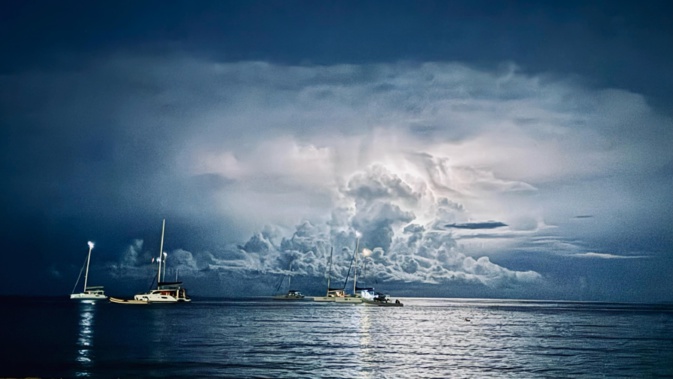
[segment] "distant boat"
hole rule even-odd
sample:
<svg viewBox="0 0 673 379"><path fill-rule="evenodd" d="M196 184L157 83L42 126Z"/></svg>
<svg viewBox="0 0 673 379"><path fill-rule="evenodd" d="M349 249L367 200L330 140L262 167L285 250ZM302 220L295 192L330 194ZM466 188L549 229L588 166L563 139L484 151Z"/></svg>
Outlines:
<svg viewBox="0 0 673 379"><path fill-rule="evenodd" d="M88 241L89 250L85 266L86 267L85 274L83 292L79 293L74 293L75 289L79 282L81 276L82 270L81 270L72 292L69 299L78 300L103 300L108 298L104 293L104 286L88 286L88 278L91 253L94 246L94 242ZM81 268L84 269L84 266Z"/></svg>
<svg viewBox="0 0 673 379"><path fill-rule="evenodd" d="M359 238L356 239L356 244L353 256L352 265L354 267L353 286L353 294L349 295L343 294L346 296L337 298L335 300L336 303L346 303L361 304L364 298L374 297L370 292L371 288L361 288L357 287L357 259L359 247ZM346 283L348 280L348 276L347 274Z"/></svg>
<svg viewBox="0 0 673 379"><path fill-rule="evenodd" d="M289 290L286 294L282 295L276 295L272 298L275 300L302 300L306 297L299 291L295 290Z"/></svg>
<svg viewBox="0 0 673 379"><path fill-rule="evenodd" d="M387 295L377 292L375 292L373 287L357 287L357 275L358 265L357 261L359 246L359 238L356 242L356 247L353 258L354 264L353 294L351 295L336 299L335 302L340 303L352 303L357 304L359 303L368 305L383 306L404 306L399 300L391 301Z"/></svg>
<svg viewBox="0 0 673 379"><path fill-rule="evenodd" d="M306 297L298 290L291 289L291 281L292 275L287 275L288 279L288 292L285 294L274 295L273 298L275 300L302 300ZM277 293L280 288L284 280L281 281L276 289Z"/></svg>
<svg viewBox="0 0 673 379"><path fill-rule="evenodd" d="M165 218L162 224L162 230L160 248L160 255L158 259L157 287L146 293L136 294L133 300L121 299L111 297L110 301L114 303L125 304L139 304L162 303L170 303L189 302L192 300L186 296L186 289L182 287L182 282L177 281L173 282L161 282L165 275L166 261L167 255L163 250L164 235L165 227ZM162 272L162 262L163 264L163 275Z"/></svg>
<svg viewBox="0 0 673 379"><path fill-rule="evenodd" d="M346 296L343 288L330 288L332 271L332 267L333 247L330 251L330 255L329 264L327 286L327 291L325 296L321 296L313 297L313 300L319 302L334 302L338 299Z"/></svg>
<svg viewBox="0 0 673 379"><path fill-rule="evenodd" d="M404 305L398 300L392 301L388 295L380 293L381 292L376 292L373 298L369 299L365 299L364 298L362 302L366 305L379 306L393 306L400 307Z"/></svg>

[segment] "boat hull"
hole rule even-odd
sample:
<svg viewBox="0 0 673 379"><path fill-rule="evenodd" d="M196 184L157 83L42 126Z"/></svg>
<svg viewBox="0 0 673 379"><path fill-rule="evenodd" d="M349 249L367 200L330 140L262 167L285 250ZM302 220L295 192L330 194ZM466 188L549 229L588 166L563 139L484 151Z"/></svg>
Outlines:
<svg viewBox="0 0 673 379"><path fill-rule="evenodd" d="M159 295L152 294L148 295L135 295L134 300L138 301L142 301L148 303L172 303L189 302L192 300L188 298L177 298L173 296L167 295Z"/></svg>
<svg viewBox="0 0 673 379"><path fill-rule="evenodd" d="M113 303L123 304L134 305L145 305L150 304L146 301L141 301L133 299L122 299L111 297L110 296L109 301Z"/></svg>
<svg viewBox="0 0 673 379"><path fill-rule="evenodd" d="M335 297L313 297L313 301L320 302L335 302L337 298Z"/></svg>
<svg viewBox="0 0 673 379"><path fill-rule="evenodd" d="M101 294L81 293L70 294L70 299L77 300L105 300L109 298L105 295Z"/></svg>
<svg viewBox="0 0 673 379"><path fill-rule="evenodd" d="M273 300L290 301L300 301L305 299L304 296L298 297L292 297L281 295L283 296L275 296L274 295Z"/></svg>
<svg viewBox="0 0 673 379"><path fill-rule="evenodd" d="M273 296L274 301L275 300L291 300L289 301L296 300L302 300L306 297L300 292L296 290L289 290L286 294Z"/></svg>
<svg viewBox="0 0 673 379"><path fill-rule="evenodd" d="M393 302L387 301L364 300L363 301L364 305L373 306L394 307L402 307L403 305L401 302L397 301Z"/></svg>
<svg viewBox="0 0 673 379"><path fill-rule="evenodd" d="M363 301L363 299L359 297L349 297L351 296L347 297L335 298L335 303L344 303L361 304Z"/></svg>

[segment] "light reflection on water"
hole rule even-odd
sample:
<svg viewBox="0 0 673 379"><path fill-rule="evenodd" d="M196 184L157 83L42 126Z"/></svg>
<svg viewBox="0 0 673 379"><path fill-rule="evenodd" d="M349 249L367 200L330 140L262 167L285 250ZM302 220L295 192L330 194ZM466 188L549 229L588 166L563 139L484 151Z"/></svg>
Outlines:
<svg viewBox="0 0 673 379"><path fill-rule="evenodd" d="M197 300L189 304L157 306L134 306L105 303L83 304L60 303L0 305L0 321L9 322L21 317L20 325L38 325L32 334L18 331L5 334L3 343L13 349L3 350L5 362L0 361L0 376L85 377L215 377L221 378L278 377L334 378L384 378L595 377L636 377L673 376L673 311L671 307L641 307L632 305L438 299L403 299L404 307L369 307L360 305L315 303L310 301L289 303L255 299L241 300ZM38 323L46 316L72 328L49 328Z"/></svg>
<svg viewBox="0 0 673 379"><path fill-rule="evenodd" d="M92 375L90 371L93 365L94 331L94 325L96 306L96 301L79 301L79 319L77 345L77 353L76 362L78 363L75 375L78 377L88 377Z"/></svg>

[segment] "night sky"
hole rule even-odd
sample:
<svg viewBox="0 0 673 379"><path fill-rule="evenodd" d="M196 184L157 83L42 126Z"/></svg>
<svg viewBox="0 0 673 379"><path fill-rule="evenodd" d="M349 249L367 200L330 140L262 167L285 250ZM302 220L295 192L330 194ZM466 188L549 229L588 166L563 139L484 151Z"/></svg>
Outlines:
<svg viewBox="0 0 673 379"><path fill-rule="evenodd" d="M2 264L0 268L0 295L68 295L72 290L88 250L87 241L94 241L89 285L104 285L109 296L124 295L146 290L154 272L152 258L158 256L162 218L166 220L167 276L178 276L194 296L271 296L279 279L292 274L294 287L309 295L323 295L330 249L334 251L333 282L345 279L358 236L363 282L394 296L482 297L646 302L673 301L673 1L494 1L0 1L0 128L2 191Z"/></svg>

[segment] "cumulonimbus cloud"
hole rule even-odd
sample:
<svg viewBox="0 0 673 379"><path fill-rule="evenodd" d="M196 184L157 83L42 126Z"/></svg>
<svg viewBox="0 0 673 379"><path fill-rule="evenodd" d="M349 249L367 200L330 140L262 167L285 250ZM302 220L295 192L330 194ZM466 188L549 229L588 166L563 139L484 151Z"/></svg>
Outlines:
<svg viewBox="0 0 673 379"><path fill-rule="evenodd" d="M291 271L315 276L325 272L330 246L340 258L334 275L344 277L358 232L362 246L372 250L367 270L383 280L415 281L437 283L459 279L497 286L540 279L539 272L511 270L491 262L491 254L520 248L553 252L553 246L572 240L566 253L581 253L582 242L571 239L568 220L592 221L584 229L608 234L626 216L647 214L664 224L671 219L660 207L640 201L643 192L660 199L669 189L662 173L670 162L671 119L651 110L642 96L622 90L586 88L574 82L512 70L504 72L475 69L466 65L441 62L319 66L286 66L263 62L215 62L182 55L164 57L117 55L89 64L83 73L26 73L2 79L4 84L21 83L15 98L38 107L30 111L57 127L42 129L39 140L54 141L43 160L63 169L52 177L55 188L76 188L60 209L70 209L83 197L91 204L124 204L124 209L151 215L170 207L180 218L203 218L198 225L215 225L203 234L218 247L198 252L185 246L178 256L182 272L236 271ZM138 246L124 253L118 268L141 266ZM23 180L37 175L27 175L14 182L18 192L23 188L54 188ZM111 192L107 179L124 176ZM59 100L52 104L33 100L45 97ZM576 214L596 216L576 220ZM91 185L78 185L84 176ZM618 218L613 204L620 204ZM221 220L230 220L225 229Z"/></svg>

